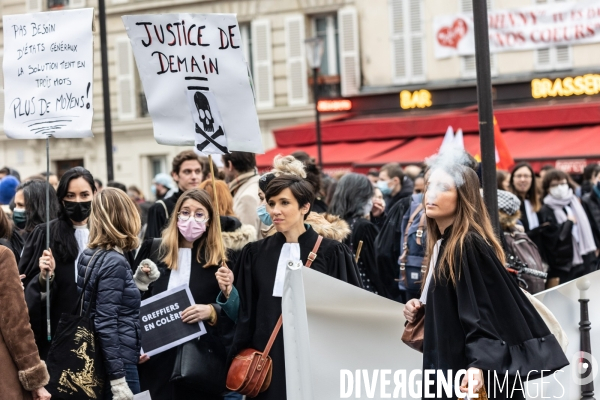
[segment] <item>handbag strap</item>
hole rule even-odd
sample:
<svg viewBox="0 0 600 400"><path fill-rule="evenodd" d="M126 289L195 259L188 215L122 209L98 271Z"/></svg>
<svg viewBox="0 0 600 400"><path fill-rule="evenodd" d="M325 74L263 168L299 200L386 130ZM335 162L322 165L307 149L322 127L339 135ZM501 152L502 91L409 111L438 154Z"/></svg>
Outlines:
<svg viewBox="0 0 600 400"><path fill-rule="evenodd" d="M258 370L262 369L270 351L273 344L282 326L282 316L281 314L271 335L257 367ZM308 268L310 268L312 264L317 257L317 253L323 239L323 238L320 234L317 240L313 249L309 254L307 262L305 266Z"/></svg>

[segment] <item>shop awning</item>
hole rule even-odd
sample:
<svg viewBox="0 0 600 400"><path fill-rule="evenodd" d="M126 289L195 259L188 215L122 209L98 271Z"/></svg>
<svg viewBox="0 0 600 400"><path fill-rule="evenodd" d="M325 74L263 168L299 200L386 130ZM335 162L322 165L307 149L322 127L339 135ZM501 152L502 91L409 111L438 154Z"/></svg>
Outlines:
<svg viewBox="0 0 600 400"><path fill-rule="evenodd" d="M397 140L356 142L352 143L343 142L339 143L322 145L322 154L324 167L329 169L336 168L351 168L353 164L367 161L382 154L389 152L397 148L406 141L399 139ZM296 151L304 151L312 157L317 158L317 145L304 146L278 147L269 151L262 155L257 155L256 159L258 169L262 171L271 168L274 157L280 154L284 156L292 153Z"/></svg>
<svg viewBox="0 0 600 400"><path fill-rule="evenodd" d="M456 129L461 128L466 134L478 132L478 118L476 109L472 108L445 112L435 111L427 111L401 116L345 117L341 119L322 122L322 143L327 144L341 142L360 142L366 140L408 139L442 135L450 125ZM600 124L600 101L580 103L506 108L497 108L494 113L502 130L541 129L549 129L559 127ZM309 146L315 143L315 124L311 123L274 130L276 143L280 147Z"/></svg>
<svg viewBox="0 0 600 400"><path fill-rule="evenodd" d="M595 159L600 158L600 125L586 127L542 130L509 130L503 132L504 139L514 159L518 161L549 161L578 158L585 159ZM378 167L389 162L399 162L404 165L409 164L421 163L428 157L438 152L444 136L416 138L395 149L372 158L365 162L358 162L354 164L354 168L361 171L372 167ZM465 150L474 155L479 154L479 135L464 135Z"/></svg>

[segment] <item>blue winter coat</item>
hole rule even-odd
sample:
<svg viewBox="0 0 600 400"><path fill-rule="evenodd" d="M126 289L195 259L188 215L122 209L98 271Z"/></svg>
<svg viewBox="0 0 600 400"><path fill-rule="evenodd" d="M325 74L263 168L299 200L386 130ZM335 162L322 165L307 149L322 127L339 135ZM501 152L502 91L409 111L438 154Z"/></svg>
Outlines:
<svg viewBox="0 0 600 400"><path fill-rule="evenodd" d="M120 253L114 250L109 251L99 250L90 266L91 258L98 249L86 249L78 260L78 292L81 293L84 285L86 273L90 280L85 288L83 311L88 309L93 291L97 285L98 290L96 299L91 302L90 316L94 321L96 332L99 337L104 358L106 371L110 380L125 377L124 364L137 364L139 360L141 343L141 330L139 322L139 314L141 299L140 293L133 280L131 268L125 257Z"/></svg>

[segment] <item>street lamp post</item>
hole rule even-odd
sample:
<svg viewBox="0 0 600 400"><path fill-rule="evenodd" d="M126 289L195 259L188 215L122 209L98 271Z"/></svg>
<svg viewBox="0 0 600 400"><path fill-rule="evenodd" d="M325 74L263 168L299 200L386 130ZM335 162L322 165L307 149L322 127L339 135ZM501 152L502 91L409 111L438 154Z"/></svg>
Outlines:
<svg viewBox="0 0 600 400"><path fill-rule="evenodd" d="M310 39L305 40L307 60L309 66L313 72L313 91L316 120L316 140L318 155L318 164L322 172L323 171L321 136L320 115L318 108L318 74L324 49L324 43L323 38L315 37Z"/></svg>

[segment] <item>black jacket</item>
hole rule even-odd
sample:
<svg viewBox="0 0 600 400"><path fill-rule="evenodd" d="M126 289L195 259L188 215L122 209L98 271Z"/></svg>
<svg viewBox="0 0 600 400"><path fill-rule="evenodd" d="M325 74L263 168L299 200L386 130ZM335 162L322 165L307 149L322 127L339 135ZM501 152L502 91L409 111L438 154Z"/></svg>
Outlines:
<svg viewBox="0 0 600 400"><path fill-rule="evenodd" d="M391 271L391 279L385 282L388 294L390 298L398 300L402 297L396 279L399 279L399 266L398 261L400 253L402 221L403 217L409 208L411 201L411 196L402 199L393 206L389 211L386 219L380 229L375 241L375 248L379 270Z"/></svg>
<svg viewBox="0 0 600 400"><path fill-rule="evenodd" d="M163 229L166 225L172 213L179 198L184 193L180 190L167 199L161 201L164 205L158 202L151 206L148 211L146 231L144 237L145 239L154 238L160 238ZM165 212L165 205L167 210Z"/></svg>
<svg viewBox="0 0 600 400"><path fill-rule="evenodd" d="M582 197L582 205L585 210L593 232L595 243L597 248L600 248L600 199L593 191L586 194Z"/></svg>
<svg viewBox="0 0 600 400"><path fill-rule="evenodd" d="M573 222L568 220L563 223L558 224L553 210L549 206L543 205L538 214L540 225L541 226L527 233L536 244L543 258L548 264L550 268L548 272L550 277L554 277L556 271L568 272L572 268L573 252L573 245L572 234Z"/></svg>
<svg viewBox="0 0 600 400"><path fill-rule="evenodd" d="M384 198L386 205L386 212L389 212L394 205L401 200L412 195L414 190L414 183L409 177L404 177L402 184L401 189L397 194L393 196L389 195Z"/></svg>
<svg viewBox="0 0 600 400"><path fill-rule="evenodd" d="M140 293L134 281L129 263L123 255L114 250L108 251L93 249L86 249L79 259L78 270L79 277L77 283L79 294L84 288L84 284L87 275L89 280L85 288L83 311L87 310L91 303L90 316L94 322L97 335L98 334L105 362L105 368L110 380L125 377L124 364L137 364L140 356L141 338L141 330L139 322L139 314L141 299ZM92 293L97 289L96 297L92 299Z"/></svg>
<svg viewBox="0 0 600 400"><path fill-rule="evenodd" d="M450 369L454 372L474 367L487 371L496 371L501 379L507 371L510 378L517 374L530 379L540 378L540 370L555 371L569 364L558 342L530 301L518 287L488 244L478 234L469 232L461 249L457 249L455 255L457 263L454 273L456 277L456 286L450 281L447 274L439 274L430 281L425 309L423 360L423 368L446 371ZM439 271L439 261L445 250L447 235L444 235L435 271ZM510 398L506 394L494 398L499 399ZM430 389L430 394L437 391Z"/></svg>

